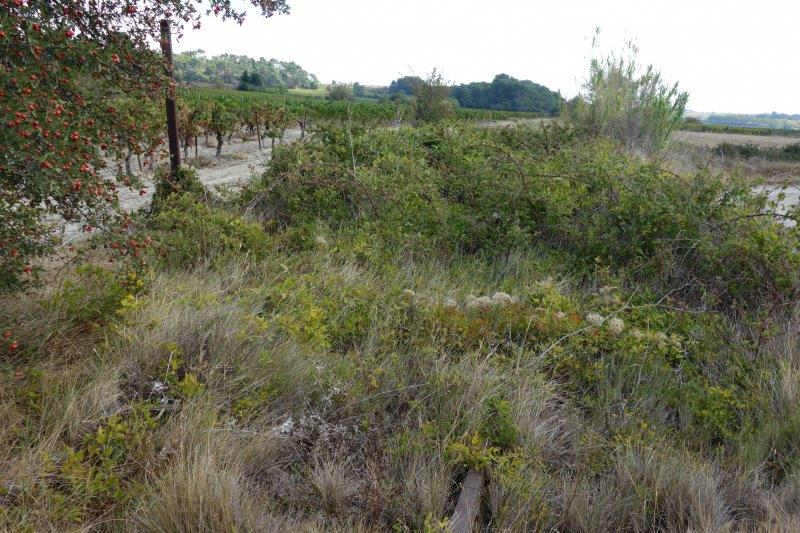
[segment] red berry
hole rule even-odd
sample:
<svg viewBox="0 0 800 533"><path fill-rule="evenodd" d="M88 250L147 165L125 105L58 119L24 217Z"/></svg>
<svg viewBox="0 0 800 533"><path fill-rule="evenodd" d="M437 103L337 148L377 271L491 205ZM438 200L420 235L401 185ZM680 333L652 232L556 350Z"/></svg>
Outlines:
<svg viewBox="0 0 800 533"><path fill-rule="evenodd" d="M10 330L7 330L3 332L3 337L4 339L8 339L10 338L12 334Z"/></svg>
<svg viewBox="0 0 800 533"><path fill-rule="evenodd" d="M9 351L14 351L18 349L19 345L17 341L13 341L8 347Z"/></svg>

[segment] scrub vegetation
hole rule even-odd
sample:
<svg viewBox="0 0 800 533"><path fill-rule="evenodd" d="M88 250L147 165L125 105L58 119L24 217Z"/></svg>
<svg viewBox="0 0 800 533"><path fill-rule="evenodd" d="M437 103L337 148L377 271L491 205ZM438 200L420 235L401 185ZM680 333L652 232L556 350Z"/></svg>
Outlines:
<svg viewBox="0 0 800 533"><path fill-rule="evenodd" d="M283 531L448 531L465 477L480 472L478 531L770 531L800 529L800 353L797 304L800 293L800 250L796 211L781 210L738 178L706 170L678 173L664 166L661 148L679 123L684 96L652 71L623 68L613 60L593 63L590 85L567 119L534 126L491 127L450 114L440 78L432 75L410 122L391 126L340 101L328 101L301 141L275 146L271 160L245 189L220 196L193 182L191 169L181 171L182 191L162 190L153 209L127 215L85 244L70 263L43 264L40 282L0 296L0 531L202 532ZM255 95L224 105L208 91L195 100L212 122L246 124L229 110L259 110Z"/></svg>

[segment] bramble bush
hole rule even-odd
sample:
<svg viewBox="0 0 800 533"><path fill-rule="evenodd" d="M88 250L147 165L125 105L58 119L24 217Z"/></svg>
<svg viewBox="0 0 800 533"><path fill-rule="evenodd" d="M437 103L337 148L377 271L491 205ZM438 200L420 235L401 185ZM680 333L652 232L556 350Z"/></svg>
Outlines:
<svg viewBox="0 0 800 533"><path fill-rule="evenodd" d="M654 163L634 159L607 140L589 141L557 126L540 131L523 128L494 131L459 125L444 125L412 129L356 133L351 144L342 144L343 135L330 134L316 141L289 147L277 153L257 190L247 192L252 210L274 230L319 223L336 231L363 232L387 247L414 253L476 253L500 257L512 249L543 245L571 256L576 268L589 271L603 264L631 279L685 298L689 303L734 311L786 308L800 293L800 253L797 249L798 230L779 224L783 217L765 197L752 194L749 185L704 172L680 177Z"/></svg>
<svg viewBox="0 0 800 533"><path fill-rule="evenodd" d="M173 195L163 202L158 213L148 223L147 228L151 230L153 239L152 254L160 265L170 268L189 268L199 265L221 265L233 258L248 256L255 260L263 258L270 248L270 239L260 226L219 208L212 207L191 193Z"/></svg>

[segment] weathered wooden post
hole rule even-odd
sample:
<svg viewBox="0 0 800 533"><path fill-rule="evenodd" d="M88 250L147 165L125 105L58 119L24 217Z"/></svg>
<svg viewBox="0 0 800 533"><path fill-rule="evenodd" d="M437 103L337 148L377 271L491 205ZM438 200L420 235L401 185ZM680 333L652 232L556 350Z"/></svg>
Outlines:
<svg viewBox="0 0 800 533"><path fill-rule="evenodd" d="M166 90L166 106L167 128L170 157L170 165L172 185L174 187L178 184L179 178L179 171L181 163L180 158L180 149L178 137L175 96L175 85L174 80L170 24L168 20L161 20L161 45L167 71L169 85Z"/></svg>
<svg viewBox="0 0 800 533"><path fill-rule="evenodd" d="M453 533L472 533L477 530L481 504L481 497L484 485L484 477L482 473L473 469L468 472L466 477L463 482L456 508L450 523L450 527Z"/></svg>

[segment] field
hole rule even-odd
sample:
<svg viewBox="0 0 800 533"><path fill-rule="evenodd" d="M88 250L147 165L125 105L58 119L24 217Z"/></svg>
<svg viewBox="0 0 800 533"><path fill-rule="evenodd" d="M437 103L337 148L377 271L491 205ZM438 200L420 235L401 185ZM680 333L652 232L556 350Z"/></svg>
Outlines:
<svg viewBox="0 0 800 533"><path fill-rule="evenodd" d="M778 148L793 144L800 143L800 138L796 136L778 135L780 134L768 135L737 133L701 132L691 131L676 131L673 137L677 141L695 146L709 147L712 148L724 143L744 145L753 145L766 148Z"/></svg>
<svg viewBox="0 0 800 533"><path fill-rule="evenodd" d="M301 96L307 96L323 98L328 95L328 90L327 86L322 86L322 85L316 89L310 89L298 88L290 89L289 92L291 94Z"/></svg>

